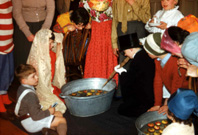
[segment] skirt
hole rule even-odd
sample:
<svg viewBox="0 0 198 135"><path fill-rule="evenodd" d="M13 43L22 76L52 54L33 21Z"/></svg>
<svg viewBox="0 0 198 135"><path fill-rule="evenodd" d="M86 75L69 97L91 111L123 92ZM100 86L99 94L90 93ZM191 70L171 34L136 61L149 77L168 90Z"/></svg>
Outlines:
<svg viewBox="0 0 198 135"><path fill-rule="evenodd" d="M27 58L28 58L32 43L28 41L26 36L24 34L19 28L17 24L15 24L14 35L13 39L14 41L15 48L14 49L14 66L16 67L20 65L21 64L26 64ZM31 22L26 22L29 27L30 31L35 35L37 31L39 31L41 28L44 21L40 21L42 22L37 22L29 23Z"/></svg>
<svg viewBox="0 0 198 135"><path fill-rule="evenodd" d="M109 21L101 22L99 23L95 21L92 21L92 29L91 38L86 55L85 66L84 78L96 78L94 77L100 78L104 78L108 79L111 74L114 70L114 68L118 63L117 57L113 54L113 51L111 41L111 28L112 22L111 20ZM118 82L118 76L117 73L114 77L114 78L116 81L117 84Z"/></svg>

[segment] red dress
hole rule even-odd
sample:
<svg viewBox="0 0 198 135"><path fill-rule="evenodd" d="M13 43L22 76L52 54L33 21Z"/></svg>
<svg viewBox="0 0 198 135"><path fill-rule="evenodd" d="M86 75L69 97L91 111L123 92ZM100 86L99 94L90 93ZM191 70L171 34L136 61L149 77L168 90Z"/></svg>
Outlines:
<svg viewBox="0 0 198 135"><path fill-rule="evenodd" d="M51 65L51 74L52 78L51 76L51 82L53 82L53 80L55 72L55 67L56 57L56 53L50 50ZM60 100L64 102L64 99L60 98L59 95L61 92L61 90L52 84L52 86L54 89L53 90L53 94L55 94Z"/></svg>
<svg viewBox="0 0 198 135"><path fill-rule="evenodd" d="M111 30L112 20L107 21L101 22L92 21L92 27L91 40L89 44L88 50L86 56L85 67L84 78L91 78L95 77L102 78L109 78L109 77L114 70L114 68L118 63L117 58L113 53L113 51L111 41ZM114 77L115 80L118 85L118 76L117 73Z"/></svg>

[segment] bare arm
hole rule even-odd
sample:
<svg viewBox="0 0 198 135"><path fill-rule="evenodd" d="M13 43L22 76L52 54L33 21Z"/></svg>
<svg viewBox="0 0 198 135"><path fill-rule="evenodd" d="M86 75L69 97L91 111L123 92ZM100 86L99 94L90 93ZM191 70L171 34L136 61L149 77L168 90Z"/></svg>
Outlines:
<svg viewBox="0 0 198 135"><path fill-rule="evenodd" d="M196 77L198 77L198 67L194 65L190 65L189 67L188 65L187 72L187 76Z"/></svg>
<svg viewBox="0 0 198 135"><path fill-rule="evenodd" d="M113 18L112 23L112 29L111 38L113 51L116 56L118 56L118 53L116 53L118 50L117 38L118 38L117 32L117 28L118 22L116 18ZM115 16L117 8L116 10L116 3L113 2L113 7L112 5L113 12L113 16Z"/></svg>

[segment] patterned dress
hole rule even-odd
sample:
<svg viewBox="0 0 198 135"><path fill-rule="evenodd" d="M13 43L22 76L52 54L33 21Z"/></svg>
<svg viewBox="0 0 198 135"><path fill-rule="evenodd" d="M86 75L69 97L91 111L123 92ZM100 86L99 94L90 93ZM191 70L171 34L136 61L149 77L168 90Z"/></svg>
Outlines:
<svg viewBox="0 0 198 135"><path fill-rule="evenodd" d="M113 53L111 41L111 37L112 17L112 2L111 0L108 7L109 8L104 11L97 11L89 7L92 7L89 0L82 0L79 6L82 7L86 8L90 15L92 19L92 23L91 24L92 26L91 41L90 41L86 57L85 66L84 78L90 78L94 77L103 78L109 78L110 74L114 71L114 68L117 64L117 58ZM114 75L114 79L118 82L118 75Z"/></svg>
<svg viewBox="0 0 198 135"><path fill-rule="evenodd" d="M56 111L61 111L59 112L65 113L66 109L66 107L64 103L60 99L60 98L56 96L61 92L57 90L60 89L66 82L65 77L65 69L62 51L62 46L63 34L61 33L55 33L54 31L55 38L54 42L61 45L57 45L53 47L53 51L55 51L57 55L57 57L55 57L52 53L50 57L49 39L51 36L52 31L48 29L40 29L36 34L33 42L31 48L29 56L27 62L27 64L31 64L36 70L38 74L39 79L38 84L36 87L36 92L39 99L40 103L43 107L42 110L45 110L49 108L49 106L50 106L56 102L59 104L56 107ZM55 86L59 89L56 90L53 86ZM52 78L53 76L53 80L52 82Z"/></svg>

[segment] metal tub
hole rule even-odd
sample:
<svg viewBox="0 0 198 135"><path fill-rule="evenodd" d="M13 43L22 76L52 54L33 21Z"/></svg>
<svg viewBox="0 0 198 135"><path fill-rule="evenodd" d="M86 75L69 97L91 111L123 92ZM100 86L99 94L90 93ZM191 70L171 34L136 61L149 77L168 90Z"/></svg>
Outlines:
<svg viewBox="0 0 198 135"><path fill-rule="evenodd" d="M62 93L59 96L62 98L64 98L66 105L69 110L70 114L74 115L75 116L84 117L93 116L104 112L108 110L110 107L112 101L113 95L115 91L116 84L114 80L109 81L102 89L103 84L107 81L107 79L99 78L89 78L87 79L81 79L72 81L64 85L61 89ZM80 97L70 96L71 93L76 92L80 90L86 90L88 89L98 89L108 91L106 94L90 96L86 97Z"/></svg>
<svg viewBox="0 0 198 135"><path fill-rule="evenodd" d="M156 111L152 112L147 112L143 114L136 119L135 125L137 129L138 133L138 135L145 135L144 132L141 131L142 127L147 124L153 121L165 119L167 119L167 116L162 114L158 114L158 112Z"/></svg>

